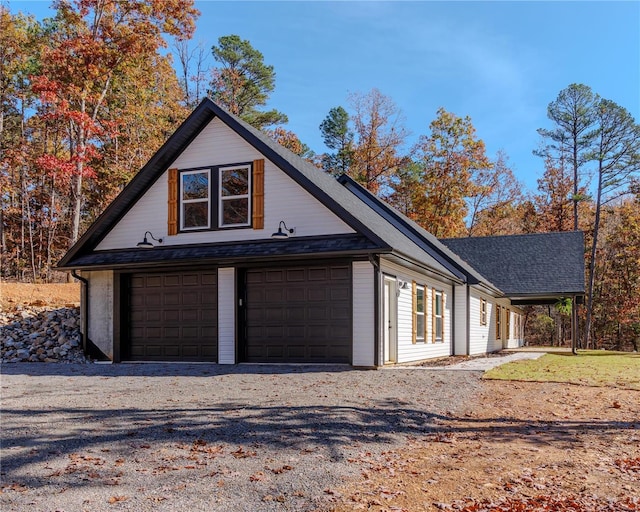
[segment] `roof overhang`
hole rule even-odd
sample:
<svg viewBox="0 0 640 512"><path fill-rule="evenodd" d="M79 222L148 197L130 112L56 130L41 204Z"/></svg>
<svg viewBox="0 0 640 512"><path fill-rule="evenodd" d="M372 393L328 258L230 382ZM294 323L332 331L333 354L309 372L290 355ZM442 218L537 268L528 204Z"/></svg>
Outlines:
<svg viewBox="0 0 640 512"><path fill-rule="evenodd" d="M560 300L570 298L575 300L577 304L584 304L584 291L580 292L557 294L532 295L524 296L506 296L510 299L512 304L521 306L534 305L551 305L555 304Z"/></svg>
<svg viewBox="0 0 640 512"><path fill-rule="evenodd" d="M93 252L77 256L66 265L57 267L60 270L94 270L147 268L192 265L204 265L231 266L242 264L300 259L315 259L366 256L370 254L391 252L390 248L377 246L364 236L356 234L293 238L282 241L269 239L236 243L219 243L156 247L152 249L133 248Z"/></svg>

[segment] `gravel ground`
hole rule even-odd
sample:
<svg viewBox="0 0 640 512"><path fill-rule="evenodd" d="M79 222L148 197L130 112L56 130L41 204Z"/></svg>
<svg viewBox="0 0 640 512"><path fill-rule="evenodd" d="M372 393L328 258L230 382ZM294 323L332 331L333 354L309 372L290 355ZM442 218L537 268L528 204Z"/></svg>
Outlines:
<svg viewBox="0 0 640 512"><path fill-rule="evenodd" d="M216 511L288 511L327 510L338 488L360 473L361 460L383 456L384 452L438 429L438 418L454 413L479 392L479 372L397 368L392 371L358 371L345 366L295 366L151 364L104 365L17 363L2 365L2 453L0 477L0 509L4 511Z"/></svg>

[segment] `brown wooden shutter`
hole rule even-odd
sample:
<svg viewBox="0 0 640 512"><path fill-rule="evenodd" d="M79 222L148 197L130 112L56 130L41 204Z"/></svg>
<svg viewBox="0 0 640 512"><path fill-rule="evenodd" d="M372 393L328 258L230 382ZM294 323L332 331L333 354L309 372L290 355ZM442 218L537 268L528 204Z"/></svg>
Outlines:
<svg viewBox="0 0 640 512"><path fill-rule="evenodd" d="M417 339L417 285L414 280L412 283L412 343L416 345Z"/></svg>
<svg viewBox="0 0 640 512"><path fill-rule="evenodd" d="M172 168L168 170L168 218L167 235L176 235L178 232L178 168Z"/></svg>
<svg viewBox="0 0 640 512"><path fill-rule="evenodd" d="M260 229L264 229L264 159L260 159L253 162L253 220L252 224L254 230Z"/></svg>

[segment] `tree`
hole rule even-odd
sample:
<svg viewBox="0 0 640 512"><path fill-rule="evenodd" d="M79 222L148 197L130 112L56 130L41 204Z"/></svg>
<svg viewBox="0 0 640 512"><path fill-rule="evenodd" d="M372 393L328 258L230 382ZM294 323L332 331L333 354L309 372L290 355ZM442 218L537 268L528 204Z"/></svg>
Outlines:
<svg viewBox="0 0 640 512"><path fill-rule="evenodd" d="M266 131L267 134L280 145L288 149L299 156L307 159L313 163L314 153L306 144L302 143L295 133L292 132L281 127L276 127L275 129Z"/></svg>
<svg viewBox="0 0 640 512"><path fill-rule="evenodd" d="M573 193L571 197L573 204L573 229L578 230L579 223L578 216L578 203L585 198L580 194L581 182L581 173L583 166L587 160L594 134L593 128L594 118L594 106L599 99L588 86L581 84L571 84L559 93L557 99L549 104L547 111L548 118L555 124L555 129L539 129L538 131L543 138L550 141L549 145L541 151L534 152L547 159L552 157L559 161L559 166L564 168L565 160L568 160L573 172Z"/></svg>
<svg viewBox="0 0 640 512"><path fill-rule="evenodd" d="M257 108L266 105L269 95L275 89L275 72L273 66L264 64L264 58L261 52L252 47L248 40L242 40L238 35L220 36L217 46L212 46L212 52L214 59L222 65L213 69L210 95L212 99L232 113L238 116L256 128L261 129L273 125L286 123L288 120L286 115L274 109L260 112Z"/></svg>
<svg viewBox="0 0 640 512"><path fill-rule="evenodd" d="M514 211L515 205L522 200L522 186L515 177L508 163L508 157L505 152L499 151L492 166L481 165L476 168L472 169L472 183L471 192L468 198L469 218L468 236L485 236L517 233L518 229L513 225Z"/></svg>
<svg viewBox="0 0 640 512"><path fill-rule="evenodd" d="M39 63L38 57L44 43L40 26L33 18L19 14L14 16L4 6L0 5L0 260L0 270L5 277L13 276L39 278L39 261L51 261L51 246L56 234L56 224L57 204L56 195L51 193L49 177L37 169L37 159L42 155L42 147L47 145L42 132L42 123L30 122L30 113L37 108L37 98L31 90L30 76L38 71ZM49 138L56 135L52 131L48 131Z"/></svg>
<svg viewBox="0 0 640 512"><path fill-rule="evenodd" d="M572 229L572 210L572 198L573 181L562 160L558 162L548 156L545 160L545 171L542 177L537 180L538 192L534 199L536 205L538 225L538 230L544 232L551 232L568 231Z"/></svg>
<svg viewBox="0 0 640 512"><path fill-rule="evenodd" d="M592 329L596 334L601 346L611 349L622 350L629 348L639 351L638 340L640 333L640 194L633 198L626 198L606 211L602 217L601 234L604 242L598 250L599 255L596 261L596 274L598 278L594 286L594 303Z"/></svg>
<svg viewBox="0 0 640 512"><path fill-rule="evenodd" d="M397 153L404 142L407 134L402 124L403 119L400 112L390 98L382 94L379 90L374 88L368 94L352 93L349 97L349 102L354 112L351 118L354 126L355 140L348 174L374 194L379 194L391 176L405 160Z"/></svg>
<svg viewBox="0 0 640 512"><path fill-rule="evenodd" d="M635 173L640 169L640 127L626 109L609 100L600 99L596 106L594 115L596 129L593 148L587 157L597 163L597 184L595 210L595 218L593 228L593 238L590 255L587 297L586 336L586 344L589 348L594 300L594 284L596 280L596 260L600 222L603 205L619 196L621 190L627 190Z"/></svg>
<svg viewBox="0 0 640 512"><path fill-rule="evenodd" d="M105 101L115 81L131 63L154 56L159 48L165 46L164 33L180 38L190 37L194 29L194 20L198 13L191 0L162 0L121 2L114 0L58 0L53 4L57 14L47 28L50 35L49 45L43 48L40 71L33 79L33 89L41 95L45 119L54 120L66 126L66 154L60 155L49 154L46 163L50 171L70 176L71 218L70 244L78 240L83 210L85 180L95 178L95 170L92 165L100 156L99 149L104 138L115 137L116 128L106 117Z"/></svg>
<svg viewBox="0 0 640 512"><path fill-rule="evenodd" d="M420 166L420 178L414 192L412 217L428 231L438 237L447 237L464 236L467 232L465 220L468 211L465 199L475 193L472 176L478 173L491 171L493 165L486 155L483 141L475 137L475 130L469 117L461 118L440 107L435 120L430 123L431 135L422 135L413 150L415 160Z"/></svg>
<svg viewBox="0 0 640 512"><path fill-rule="evenodd" d="M193 108L199 103L203 96L204 90L205 75L208 71L205 66L206 58L206 52L204 44L200 41L195 47L191 47L188 40L177 40L174 44L174 50L179 62L180 84L183 90L183 99L184 105L188 108Z"/></svg>
<svg viewBox="0 0 640 512"><path fill-rule="evenodd" d="M349 115L343 107L339 106L330 110L327 116L320 125L320 129L325 145L334 152L322 156L322 166L324 170L332 174L336 175L348 173L353 160L354 145L354 133L349 127Z"/></svg>

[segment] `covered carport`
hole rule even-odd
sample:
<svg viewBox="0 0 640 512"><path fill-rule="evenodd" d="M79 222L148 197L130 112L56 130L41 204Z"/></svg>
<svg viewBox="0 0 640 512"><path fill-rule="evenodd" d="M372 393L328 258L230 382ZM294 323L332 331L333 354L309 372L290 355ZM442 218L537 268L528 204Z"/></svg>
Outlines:
<svg viewBox="0 0 640 512"><path fill-rule="evenodd" d="M543 233L504 236L472 237L440 240L474 268L481 269L482 275L503 292L513 305L519 306L557 304L561 300L571 299L572 350L575 350L580 335L577 320L578 306L584 303L585 286L584 271L584 237L582 231Z"/></svg>

